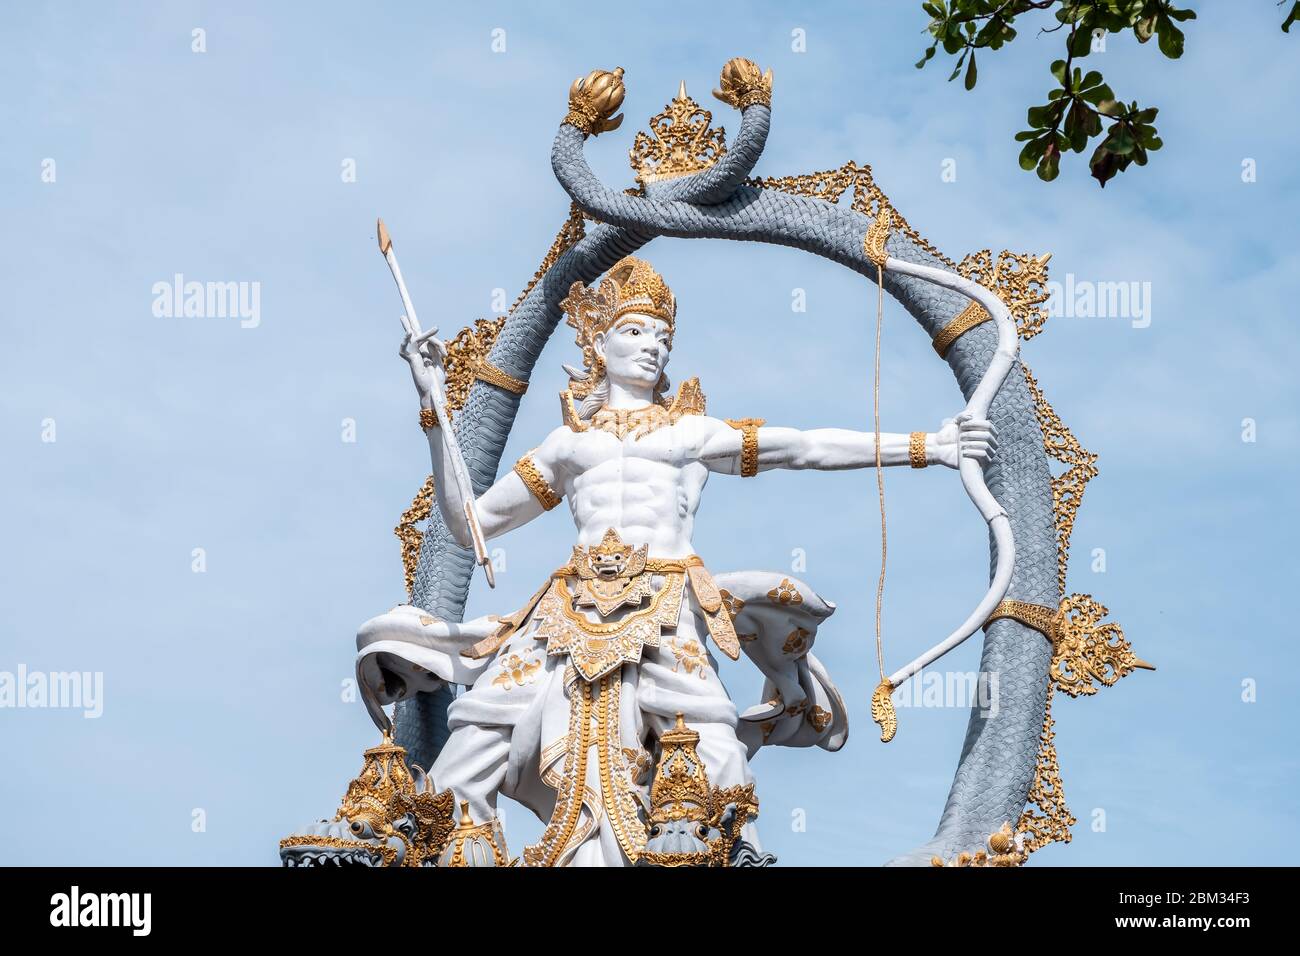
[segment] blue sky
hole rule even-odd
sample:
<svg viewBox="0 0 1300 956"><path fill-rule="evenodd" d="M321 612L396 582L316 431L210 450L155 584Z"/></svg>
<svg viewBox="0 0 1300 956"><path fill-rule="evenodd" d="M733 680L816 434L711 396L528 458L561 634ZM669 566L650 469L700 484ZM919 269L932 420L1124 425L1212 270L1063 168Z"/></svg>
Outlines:
<svg viewBox="0 0 1300 956"><path fill-rule="evenodd" d="M981 58L978 90L966 94L939 62L917 72L925 17L915 3L661 5L635 15L619 5L479 5L27 4L6 9L0 43L2 325L0 670L103 672L103 716L56 709L0 708L0 817L23 822L0 839L0 863L274 864L277 838L332 809L376 735L360 704L341 700L358 623L404 598L394 523L429 469L408 374L398 358L398 304L372 235L376 214L389 222L422 318L450 332L491 311L495 288L514 300L569 208L548 164L570 81L594 67L626 68L625 127L588 144L593 166L608 182L630 182L626 148L682 81L730 129L737 115L707 97L726 58L742 54L775 71L774 119L760 175L785 175L865 161L908 220L955 259L978 248L1053 251L1053 278L1150 283L1151 322L1059 316L1023 350L1052 404L1101 463L1076 525L1069 590L1094 594L1157 670L1055 708L1066 795L1079 820L1073 844L1037 853L1034 864L1285 863L1296 840L1295 647L1285 596L1294 585L1295 510L1287 495L1298 447L1293 329L1284 311L1300 297L1295 106L1300 54L1273 4L1201 4L1180 62L1118 37L1092 59L1121 97L1159 106L1164 150L1099 191L1076 154L1050 186L1019 170L1012 136L1048 89L1059 40L1027 25L1012 48ZM757 758L763 841L787 863L875 864L925 841L939 819L968 715L965 707L907 708L894 743L879 745L867 712L875 668L871 621L879 541L873 476L866 472L716 480L707 489L695 543L713 569L789 569L793 548L807 553L805 580L839 605L816 647L850 704L852 736L842 752L770 750ZM646 249L681 303L672 376L699 375L713 413L797 426L869 427L873 288L838 267L786 249L661 240ZM946 634L985 588L986 538L953 472L888 472L890 562L885 613L887 661L896 667ZM951 376L910 317L887 303L882 410L885 430L931 429L962 404ZM562 508L499 542L508 556L497 593L475 584L471 614L513 610L570 549L573 531ZM260 283L260 321L155 316L153 285L179 273L192 280ZM511 462L557 422L561 364L577 356L568 334L547 345L503 461ZM756 699L756 675L735 664L722 673L743 703ZM540 830L513 807L507 816L512 852ZM976 670L979 641L968 642L944 667ZM791 312L793 289L806 290L807 313ZM206 53L191 52L193 29L206 30ZM205 549L206 572L191 571L193 549Z"/></svg>

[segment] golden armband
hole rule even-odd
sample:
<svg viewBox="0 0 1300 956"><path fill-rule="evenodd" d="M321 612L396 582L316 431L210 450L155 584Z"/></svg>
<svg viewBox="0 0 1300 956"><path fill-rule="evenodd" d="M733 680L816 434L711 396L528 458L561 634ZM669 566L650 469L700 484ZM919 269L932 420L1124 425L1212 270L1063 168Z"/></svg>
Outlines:
<svg viewBox="0 0 1300 956"><path fill-rule="evenodd" d="M531 452L521 457L514 466L514 470L519 476L532 494L547 512L561 503L562 497L547 482L538 469L531 456Z"/></svg>
<svg viewBox="0 0 1300 956"><path fill-rule="evenodd" d="M765 419L757 418L725 419L726 423L733 428L742 431L742 447L740 463L740 476L745 477L752 477L758 473L758 449L757 430L765 424Z"/></svg>
<svg viewBox="0 0 1300 956"><path fill-rule="evenodd" d="M419 415L420 428L427 429L438 427L439 423L435 411L431 408L421 408Z"/></svg>
<svg viewBox="0 0 1300 956"><path fill-rule="evenodd" d="M918 431L909 434L909 461L912 468L925 468L928 463L926 453L926 433Z"/></svg>

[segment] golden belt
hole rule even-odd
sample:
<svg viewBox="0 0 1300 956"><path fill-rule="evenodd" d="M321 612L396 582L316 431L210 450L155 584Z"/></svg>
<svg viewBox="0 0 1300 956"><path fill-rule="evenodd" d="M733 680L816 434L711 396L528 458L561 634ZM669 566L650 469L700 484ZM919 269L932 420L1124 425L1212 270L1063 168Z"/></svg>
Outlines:
<svg viewBox="0 0 1300 956"><path fill-rule="evenodd" d="M592 681L624 662L636 662L643 644L657 646L661 628L677 626L684 581L689 580L713 641L733 661L739 657L739 643L723 596L698 554L672 558L646 557L637 574L604 582L573 560L553 571L548 580L521 609L502 618L497 632L470 648L466 655L477 659L495 652L532 616L543 620L534 637L548 642L548 653L569 653L581 677ZM636 608L617 621L592 621L577 607L594 606L602 617L626 603L643 604L648 597L649 606ZM657 591L650 590L650 577L661 574L668 578ZM567 580L576 577L581 579L578 596L569 591ZM613 590L603 591L603 583L616 585Z"/></svg>

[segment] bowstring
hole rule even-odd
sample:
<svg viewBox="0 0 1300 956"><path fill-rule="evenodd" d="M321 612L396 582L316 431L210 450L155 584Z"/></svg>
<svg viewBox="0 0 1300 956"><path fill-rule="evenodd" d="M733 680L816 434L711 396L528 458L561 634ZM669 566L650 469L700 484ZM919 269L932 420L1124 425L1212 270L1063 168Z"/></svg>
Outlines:
<svg viewBox="0 0 1300 956"><path fill-rule="evenodd" d="M881 449L880 406L881 337L883 321L883 266L877 262L877 319L876 323L873 396L874 444L875 465L880 512L881 546L880 572L877 585L875 608L875 642L881 681L885 681L886 677L883 653L882 618L883 596L886 576L887 542L885 496Z"/></svg>

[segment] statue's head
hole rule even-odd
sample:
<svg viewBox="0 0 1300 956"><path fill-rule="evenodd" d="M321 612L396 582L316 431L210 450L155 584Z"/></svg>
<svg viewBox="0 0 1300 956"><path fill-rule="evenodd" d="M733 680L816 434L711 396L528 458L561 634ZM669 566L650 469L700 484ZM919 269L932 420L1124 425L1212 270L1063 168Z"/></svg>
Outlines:
<svg viewBox="0 0 1300 956"><path fill-rule="evenodd" d="M576 341L583 353L584 369L565 366L571 377L570 389L578 399L606 390L610 381L628 387L650 387L658 395L669 388L665 373L673 338L677 302L663 278L645 261L629 256L618 262L595 288L576 281L561 304L569 325L577 331Z"/></svg>

